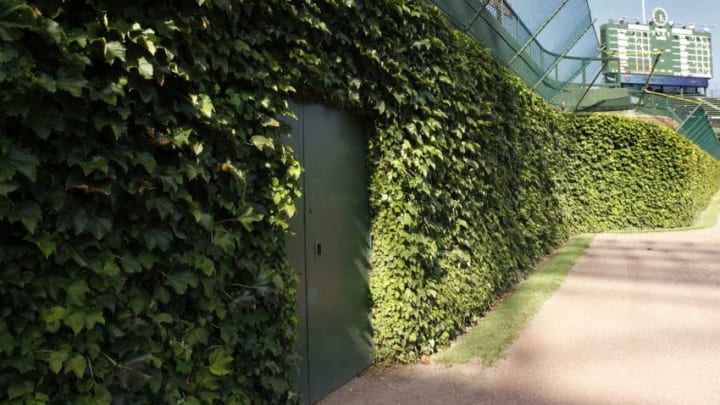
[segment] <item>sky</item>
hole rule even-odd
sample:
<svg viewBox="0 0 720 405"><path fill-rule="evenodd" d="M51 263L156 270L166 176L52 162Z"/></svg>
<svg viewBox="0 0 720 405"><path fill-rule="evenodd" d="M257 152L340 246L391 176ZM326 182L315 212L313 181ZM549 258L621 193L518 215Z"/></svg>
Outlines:
<svg viewBox="0 0 720 405"><path fill-rule="evenodd" d="M716 0L645 0L646 16L647 20L652 19L652 11L657 7L662 7L667 13L669 20L683 25L692 24L698 29L703 25L710 28L712 36L713 70L713 79L709 82L708 95L715 97L720 97L720 1ZM642 18L642 0L588 0L592 16L596 21L596 30L610 18L618 20L621 16L632 20Z"/></svg>

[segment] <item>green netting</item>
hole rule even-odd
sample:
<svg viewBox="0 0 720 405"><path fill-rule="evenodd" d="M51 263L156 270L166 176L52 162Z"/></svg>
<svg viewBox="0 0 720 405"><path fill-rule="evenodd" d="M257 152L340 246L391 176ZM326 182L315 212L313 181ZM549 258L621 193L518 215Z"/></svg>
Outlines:
<svg viewBox="0 0 720 405"><path fill-rule="evenodd" d="M679 132L720 160L720 144L702 106L706 101L686 100L648 93L634 93L622 88L605 88L596 82L603 68L600 43L594 25L587 0L553 0L535 1L513 0L430 0L441 10L456 27L480 42L492 51L497 60L508 66L531 87L547 100L574 111L604 111L638 109L645 113L669 117L679 122ZM717 114L720 118L720 102Z"/></svg>
<svg viewBox="0 0 720 405"><path fill-rule="evenodd" d="M568 110L575 111L614 111L632 109L636 106L633 104L630 91L625 88L598 88L590 89L585 85L570 83L553 100L561 105L565 105Z"/></svg>
<svg viewBox="0 0 720 405"><path fill-rule="evenodd" d="M685 99L678 97L671 97L663 95L651 93L645 93L638 107L639 110L648 111L667 110L672 112L674 118L680 123L682 123L695 113L702 103L703 102L691 99Z"/></svg>
<svg viewBox="0 0 720 405"><path fill-rule="evenodd" d="M570 82L588 83L600 72L601 63L598 57L599 42L592 20L587 0L549 0L541 2L498 0L432 0L448 17L453 24L491 49L497 59L511 68L530 86L546 99L551 100L563 91Z"/></svg>
<svg viewBox="0 0 720 405"><path fill-rule="evenodd" d="M708 118L706 108L714 109L715 107L711 102L703 98L685 98L646 92L638 105L638 110L649 114L669 116L681 124L677 131L717 159L720 159L720 144Z"/></svg>
<svg viewBox="0 0 720 405"><path fill-rule="evenodd" d="M716 159L720 159L720 145L714 131L709 122L704 108L701 105L693 114L688 117L678 131L679 132L706 151Z"/></svg>

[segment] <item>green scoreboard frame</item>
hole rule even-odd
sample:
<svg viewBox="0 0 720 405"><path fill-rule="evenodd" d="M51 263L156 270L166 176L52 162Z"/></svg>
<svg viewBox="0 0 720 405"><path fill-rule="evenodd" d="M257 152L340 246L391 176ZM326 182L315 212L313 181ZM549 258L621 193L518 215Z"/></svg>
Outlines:
<svg viewBox="0 0 720 405"><path fill-rule="evenodd" d="M655 84L667 86L692 87L700 87L707 88L708 81L713 75L711 43L711 33L696 29L692 26L677 27L668 21L666 12L661 8L656 8L653 12L653 20L648 24L633 23L621 20L617 22L610 21L600 27L601 42L605 47L604 58L605 66L603 72L608 80L624 84Z"/></svg>

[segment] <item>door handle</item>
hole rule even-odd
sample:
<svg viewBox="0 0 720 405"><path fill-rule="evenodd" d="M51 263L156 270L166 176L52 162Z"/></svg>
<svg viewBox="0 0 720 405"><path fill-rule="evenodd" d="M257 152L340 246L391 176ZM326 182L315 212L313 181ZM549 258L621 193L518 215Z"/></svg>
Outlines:
<svg viewBox="0 0 720 405"><path fill-rule="evenodd" d="M314 254L315 252L315 258L318 259L322 254L322 244L318 242L315 245Z"/></svg>

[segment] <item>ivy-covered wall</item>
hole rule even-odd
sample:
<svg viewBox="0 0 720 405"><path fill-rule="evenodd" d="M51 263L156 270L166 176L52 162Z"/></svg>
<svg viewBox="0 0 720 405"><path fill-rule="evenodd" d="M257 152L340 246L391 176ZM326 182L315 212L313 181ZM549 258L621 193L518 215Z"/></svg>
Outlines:
<svg viewBox="0 0 720 405"><path fill-rule="evenodd" d="M0 388L0 403L109 403L111 398L128 403L281 403L299 400L291 378L296 359L293 354L295 278L285 259L284 237L301 168L278 139L290 129L277 123L278 115L290 116L286 100L316 101L354 111L373 126L368 136L373 238L371 287L377 361L409 361L446 343L529 270L538 259L574 231L627 226L675 225L669 219L689 221L718 187L718 164L678 135L655 126L613 118L573 117L552 110L478 45L450 28L441 13L422 0L311 0L225 1L182 0L145 2L0 0Z"/></svg>
<svg viewBox="0 0 720 405"><path fill-rule="evenodd" d="M254 10L239 2L155 1L149 2L0 0L0 403L32 404L187 403L283 403L294 399L295 276L287 264L283 239L300 169L289 150L274 140L280 124L274 119L285 109L298 75L278 61L259 39L271 40L258 26L242 32Z"/></svg>
<svg viewBox="0 0 720 405"><path fill-rule="evenodd" d="M568 137L564 150L567 160L561 179L563 186L563 201L569 211L568 216L576 232L592 232L633 228L681 227L690 225L698 212L704 208L720 185L720 175L718 162L686 139L670 129L650 123L611 115L567 115L563 121L563 132Z"/></svg>

